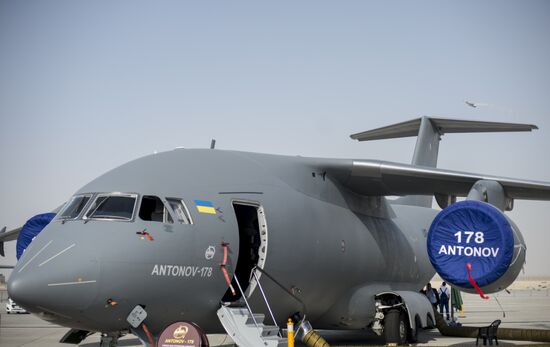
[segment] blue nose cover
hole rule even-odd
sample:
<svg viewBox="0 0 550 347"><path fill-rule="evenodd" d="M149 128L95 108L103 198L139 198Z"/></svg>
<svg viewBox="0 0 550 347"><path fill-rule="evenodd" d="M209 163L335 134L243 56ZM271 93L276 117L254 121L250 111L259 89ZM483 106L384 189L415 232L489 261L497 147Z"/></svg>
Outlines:
<svg viewBox="0 0 550 347"><path fill-rule="evenodd" d="M427 240L427 247L430 260L435 269L444 280L459 287L473 288L468 279L467 266L469 262L472 266L472 276L477 283L481 287L491 284L501 277L507 270L511 263L514 250L514 239L512 227L502 212L491 205L480 201L464 201L453 204L439 213L431 224Z"/></svg>
<svg viewBox="0 0 550 347"><path fill-rule="evenodd" d="M16 258L19 260L24 251L32 241L51 221L56 215L55 213L45 213L34 216L27 221L20 232L17 239L16 246Z"/></svg>

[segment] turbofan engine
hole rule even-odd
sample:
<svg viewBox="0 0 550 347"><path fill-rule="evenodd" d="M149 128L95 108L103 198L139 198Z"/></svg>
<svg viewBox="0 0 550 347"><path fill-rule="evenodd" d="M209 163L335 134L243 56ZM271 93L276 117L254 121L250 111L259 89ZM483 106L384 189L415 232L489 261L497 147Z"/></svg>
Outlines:
<svg viewBox="0 0 550 347"><path fill-rule="evenodd" d="M473 293L491 293L500 291L506 288L516 279L524 265L526 252L525 242L517 226L499 209L503 210L510 206L503 197L497 198L498 208L488 202L478 201L477 197L487 201L487 194L477 194L481 191L488 191L480 188L490 187L489 191L501 193L492 195L494 199L504 192L499 192L495 185L488 182L478 181L472 188L469 198L474 200L468 200L455 203L443 209L436 217L430 227L427 242L429 257L432 264L440 276L446 281L463 291Z"/></svg>

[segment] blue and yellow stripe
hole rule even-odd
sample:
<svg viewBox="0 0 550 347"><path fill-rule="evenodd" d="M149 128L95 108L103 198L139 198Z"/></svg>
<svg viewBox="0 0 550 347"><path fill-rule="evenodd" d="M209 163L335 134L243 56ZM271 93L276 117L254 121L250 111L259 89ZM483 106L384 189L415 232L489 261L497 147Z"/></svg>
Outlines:
<svg viewBox="0 0 550 347"><path fill-rule="evenodd" d="M199 200L194 200L195 203L197 208L198 212L202 213L211 214L216 214L216 211L212 202L211 201Z"/></svg>

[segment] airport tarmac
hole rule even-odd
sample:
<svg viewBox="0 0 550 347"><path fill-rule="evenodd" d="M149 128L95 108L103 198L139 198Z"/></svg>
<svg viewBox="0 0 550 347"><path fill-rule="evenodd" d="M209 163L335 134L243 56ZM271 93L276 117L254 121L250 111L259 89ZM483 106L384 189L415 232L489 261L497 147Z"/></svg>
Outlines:
<svg viewBox="0 0 550 347"><path fill-rule="evenodd" d="M511 291L511 294L503 292L491 296L490 300L485 301L475 295L463 294L465 317L459 319L462 324L473 326L482 326L489 325L494 319L502 319L501 327L541 329L550 329L550 292L548 288L534 286ZM30 314L14 314L6 315L5 310L6 292L0 290L0 347L62 347L68 345L59 343L60 338L67 332L67 328L52 325ZM384 340L371 333L359 332L345 335L339 332L322 332L331 346L363 346L382 345ZM433 329L420 332L418 346L475 346L475 339L469 338L442 337L437 330ZM209 335L210 346L234 346L232 340L226 335ZM119 346L141 346L138 339L130 335L119 340ZM99 334L94 334L81 343L80 346L91 347L99 347ZM530 343L519 341L500 341L500 345L524 345Z"/></svg>

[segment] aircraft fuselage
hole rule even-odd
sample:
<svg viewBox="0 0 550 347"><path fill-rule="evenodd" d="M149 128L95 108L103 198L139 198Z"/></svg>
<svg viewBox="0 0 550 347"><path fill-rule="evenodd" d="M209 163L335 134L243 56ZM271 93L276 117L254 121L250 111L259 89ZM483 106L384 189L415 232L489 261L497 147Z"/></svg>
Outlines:
<svg viewBox="0 0 550 347"><path fill-rule="evenodd" d="M228 251L227 271L230 277L237 272L241 285L247 288L251 305L255 311L268 313L260 292L254 283L249 284L250 269L257 264L304 303L309 319L316 328L343 329L361 329L373 320L374 295L387 290L420 290L435 273L426 253L426 232L437 211L419 207L391 204L386 198L360 196L344 188L323 172L317 172L314 159L214 150L192 150L178 149L141 158L121 166L101 176L79 190L76 194L90 194L90 201L75 220L54 220L35 239L17 264L9 283L9 294L26 309L58 324L85 330L108 332L128 329L127 315L137 305L144 305L150 330L156 334L171 322L185 320L194 322L208 333L223 331L215 315L221 301L234 301L222 271L224 244ZM134 195L136 202L130 219L83 218L97 194ZM260 275L260 280L278 323L283 324L291 313L302 310L301 304L265 276ZM156 221L141 217L145 197L157 197L167 206L167 198L177 198L184 202L191 223L181 223L172 208L164 212L172 221Z"/></svg>

